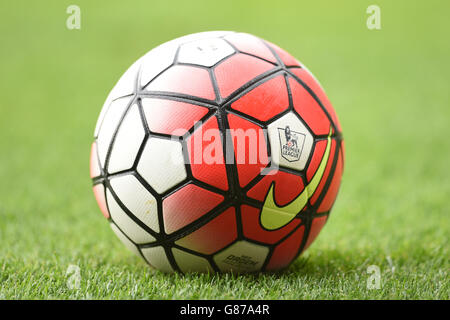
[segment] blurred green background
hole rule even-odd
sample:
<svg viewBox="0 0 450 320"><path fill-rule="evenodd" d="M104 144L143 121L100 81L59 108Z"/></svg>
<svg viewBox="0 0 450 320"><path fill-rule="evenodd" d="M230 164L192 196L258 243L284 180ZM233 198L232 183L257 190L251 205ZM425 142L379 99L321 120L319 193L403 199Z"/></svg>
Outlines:
<svg viewBox="0 0 450 320"><path fill-rule="evenodd" d="M448 135L450 122L450 44L448 40L450 3L446 1L325 1L72 1L2 1L0 26L0 298L265 298L269 299L336 298L449 298L449 250L450 140ZM322 83L340 118L346 142L346 165L342 187L330 220L313 246L284 273L257 276L215 275L165 275L150 269L119 242L98 210L92 193L88 170L89 152L96 120L107 94L128 66L156 45L181 35L208 30L231 30L252 33L277 44L291 53L309 68ZM66 28L67 8L71 3L81 7L81 30L70 30ZM366 8L373 3L381 7L381 30L368 30ZM380 266L382 286L379 290L369 290L366 286L368 265ZM77 290L68 289L66 271L71 263L81 268L81 287Z"/></svg>

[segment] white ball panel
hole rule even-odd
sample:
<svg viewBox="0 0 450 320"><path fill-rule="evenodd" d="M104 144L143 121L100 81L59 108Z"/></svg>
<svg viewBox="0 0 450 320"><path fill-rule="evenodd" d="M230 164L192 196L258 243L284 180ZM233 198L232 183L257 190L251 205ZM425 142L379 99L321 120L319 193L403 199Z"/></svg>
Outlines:
<svg viewBox="0 0 450 320"><path fill-rule="evenodd" d="M169 262L163 247L159 246L157 247L145 248L141 249L144 256L148 262L150 264L156 268L164 272L172 272L174 271Z"/></svg>
<svg viewBox="0 0 450 320"><path fill-rule="evenodd" d="M181 182L187 177L182 150L182 146L180 142L172 140L155 138L149 138L144 149L137 167L139 173L156 192L162 193Z"/></svg>
<svg viewBox="0 0 450 320"><path fill-rule="evenodd" d="M120 126L112 149L108 167L108 172L113 173L131 168L134 162L145 135L145 131L143 127L142 122L137 104L134 104L129 110Z"/></svg>
<svg viewBox="0 0 450 320"><path fill-rule="evenodd" d="M99 132L100 126L109 107L112 101L122 97L130 95L135 92L136 83L141 63L140 58L125 72L110 92L104 104L97 122L94 134L95 137L97 137Z"/></svg>
<svg viewBox="0 0 450 320"><path fill-rule="evenodd" d="M221 271L225 271L247 272L252 272L260 270L269 252L269 248L264 246L259 245L245 241L238 241L223 251L214 256L214 260Z"/></svg>
<svg viewBox="0 0 450 320"><path fill-rule="evenodd" d="M143 229L125 213L119 205L115 200L109 190L107 190L107 201L110 214L113 220L128 237L134 242L138 244L149 243L155 241L155 238L148 233Z"/></svg>
<svg viewBox="0 0 450 320"><path fill-rule="evenodd" d="M180 50L178 56L178 62L183 63L187 63L210 67L226 57L234 53L234 49L225 41L219 38L209 38L191 42L181 45Z"/></svg>
<svg viewBox="0 0 450 320"><path fill-rule="evenodd" d="M142 60L142 64L140 82L141 87L144 87L146 85L159 74L173 63L178 46L176 43L166 43L157 47L149 52L143 56Z"/></svg>
<svg viewBox="0 0 450 320"><path fill-rule="evenodd" d="M279 119L271 123L268 127L268 133L270 144L272 161L279 166L285 167L297 170L303 170L308 160L313 145L314 139L312 135L309 131L294 113L290 112ZM289 142L286 136L286 132L288 126L291 133L291 138Z"/></svg>
<svg viewBox="0 0 450 320"><path fill-rule="evenodd" d="M110 223L110 226L114 232L124 245L131 251L138 256L141 256L139 251L135 245L117 228L117 226L112 223Z"/></svg>
<svg viewBox="0 0 450 320"><path fill-rule="evenodd" d="M235 32L229 31L205 31L207 32L203 32L186 35L172 40L167 43L174 43L178 45L179 47L179 45L194 41L205 39L218 38L222 37Z"/></svg>
<svg viewBox="0 0 450 320"><path fill-rule="evenodd" d="M105 116L100 128L97 141L99 158L102 167L104 167L107 153L113 136L116 129L131 99L132 98L123 98L113 101L106 112Z"/></svg>
<svg viewBox="0 0 450 320"><path fill-rule="evenodd" d="M125 175L110 180L110 183L114 191L123 204L127 207L129 211L135 215L138 219L144 223L150 228L156 232L159 232L159 227L157 211L157 201L133 175Z"/></svg>
<svg viewBox="0 0 450 320"><path fill-rule="evenodd" d="M186 252L173 247L172 251L176 262L178 266L182 272L214 272L210 265L207 259Z"/></svg>
<svg viewBox="0 0 450 320"><path fill-rule="evenodd" d="M123 96L130 95L136 92L136 87L139 74L139 70L141 65L141 59L139 59L134 63L133 63L129 69L122 76L109 94L108 98L113 99L113 100Z"/></svg>
<svg viewBox="0 0 450 320"><path fill-rule="evenodd" d="M220 31L213 31L209 32L205 32L193 34L174 39L155 48L142 57L142 65L140 79L140 83L142 87L146 86L148 83L164 70L170 66L174 61L175 56L179 46L190 41L194 41L207 38L216 38L230 33L232 32Z"/></svg>
<svg viewBox="0 0 450 320"><path fill-rule="evenodd" d="M105 102L104 103L99 116L97 120L95 129L94 134L94 138L98 137L100 127L103 122L105 115L107 112L110 106L112 101L111 100L107 98Z"/></svg>

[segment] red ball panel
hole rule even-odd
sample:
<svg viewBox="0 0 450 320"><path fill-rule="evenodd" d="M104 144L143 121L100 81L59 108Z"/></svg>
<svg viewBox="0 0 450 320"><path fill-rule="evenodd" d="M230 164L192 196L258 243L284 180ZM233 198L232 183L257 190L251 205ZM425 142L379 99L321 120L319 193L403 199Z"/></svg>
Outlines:
<svg viewBox="0 0 450 320"><path fill-rule="evenodd" d="M284 76L280 75L261 84L247 93L232 104L231 107L236 110L246 114L261 121L267 121L285 110L289 107L289 102L288 93L285 81Z"/></svg>
<svg viewBox="0 0 450 320"><path fill-rule="evenodd" d="M323 217L318 217L313 220L307 241L303 250L304 251L312 244L327 221L327 216L321 216Z"/></svg>
<svg viewBox="0 0 450 320"><path fill-rule="evenodd" d="M211 117L198 128L194 132L187 140L189 159L192 173L195 178L223 190L228 190L228 181L226 173L225 162L223 152L222 141L215 141L221 137L210 138L209 140L208 132L218 132L218 123L216 117ZM223 160L212 163L206 157L213 153L214 157ZM218 146L209 152L208 150L214 146Z"/></svg>
<svg viewBox="0 0 450 320"><path fill-rule="evenodd" d="M105 195L105 190L103 184L98 184L93 186L93 190L95 198L100 209L104 217L108 219L110 218L110 215L108 210L107 207Z"/></svg>
<svg viewBox="0 0 450 320"><path fill-rule="evenodd" d="M223 98L227 97L232 93L243 86L246 83L265 72L275 67L271 64L262 60L243 54L235 54L218 65L214 70L220 94Z"/></svg>
<svg viewBox="0 0 450 320"><path fill-rule="evenodd" d="M235 207L230 207L214 219L182 239L175 242L179 245L204 254L211 254L221 249L232 242L237 238L237 230L235 214Z"/></svg>
<svg viewBox="0 0 450 320"><path fill-rule="evenodd" d="M322 192L324 188L332 167L334 160L335 157L336 141L332 138L329 158L326 166L325 171L314 194L310 199L311 204L314 205L317 200Z"/></svg>
<svg viewBox="0 0 450 320"><path fill-rule="evenodd" d="M189 184L171 195L163 201L163 214L165 229L167 233L171 233L180 229L193 222L211 210L223 201L223 196L204 189L192 184Z"/></svg>
<svg viewBox="0 0 450 320"><path fill-rule="evenodd" d="M152 99L143 99L143 107L146 115L146 119L150 130L154 132L166 134L172 134L180 136L185 134L188 130L194 126L194 124L207 114L208 110L207 108L183 102L164 99Z"/></svg>
<svg viewBox="0 0 450 320"><path fill-rule="evenodd" d="M289 78L289 85L290 85L293 102L294 109L307 124L316 135L325 135L329 134L330 128L330 122L328 118L320 106L314 98L307 92L305 88L301 85L294 78Z"/></svg>
<svg viewBox="0 0 450 320"><path fill-rule="evenodd" d="M311 181L319 166L322 159L324 155L327 143L327 140L321 140L316 143L310 163L307 169L307 175L306 173L307 181L310 182Z"/></svg>
<svg viewBox="0 0 450 320"><path fill-rule="evenodd" d="M242 187L246 185L260 173L262 169L266 167L268 163L267 146L264 135L263 129L257 125L250 122L238 116L230 114L228 116L229 124L233 141L235 160L237 168L240 187ZM245 136L246 132L249 136Z"/></svg>
<svg viewBox="0 0 450 320"><path fill-rule="evenodd" d="M300 63L291 55L276 45L267 41L265 42L268 43L276 53L282 61L286 66L300 66Z"/></svg>
<svg viewBox="0 0 450 320"><path fill-rule="evenodd" d="M276 247L274 251L266 268L268 270L274 270L283 268L289 265L296 256L301 245L303 239L304 231L304 226L299 227L293 234Z"/></svg>
<svg viewBox="0 0 450 320"><path fill-rule="evenodd" d="M331 209L336 199L339 189L341 181L343 165L342 158L342 151L339 151L339 156L337 162L337 164L333 178L324 198L321 203L317 211L318 213L327 212Z"/></svg>
<svg viewBox="0 0 450 320"><path fill-rule="evenodd" d="M333 122L337 127L340 133L342 130L334 109L331 104L326 94L320 85L317 81L306 69L301 68L294 68L289 70L294 73L298 77L314 92L325 108L330 116Z"/></svg>

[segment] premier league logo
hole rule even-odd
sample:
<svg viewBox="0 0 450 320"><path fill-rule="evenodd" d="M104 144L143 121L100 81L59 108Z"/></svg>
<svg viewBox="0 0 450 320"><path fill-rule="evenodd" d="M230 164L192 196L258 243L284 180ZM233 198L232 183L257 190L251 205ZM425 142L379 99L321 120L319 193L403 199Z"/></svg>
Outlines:
<svg viewBox="0 0 450 320"><path fill-rule="evenodd" d="M289 126L284 127L286 128L278 128L280 141L281 150L281 154L283 158L284 158L290 162L298 161L300 158L304 143L305 139L305 134L297 132L291 130Z"/></svg>

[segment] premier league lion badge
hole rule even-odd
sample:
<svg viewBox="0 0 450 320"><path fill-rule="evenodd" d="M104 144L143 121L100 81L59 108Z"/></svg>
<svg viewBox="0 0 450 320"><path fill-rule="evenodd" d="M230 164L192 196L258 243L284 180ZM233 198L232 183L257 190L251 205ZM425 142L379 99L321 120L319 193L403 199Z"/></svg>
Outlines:
<svg viewBox="0 0 450 320"><path fill-rule="evenodd" d="M284 127L286 128L278 128L281 148L281 153L282 157L291 162L298 161L300 157L305 139L305 135L301 133L297 132L291 130L289 126Z"/></svg>

